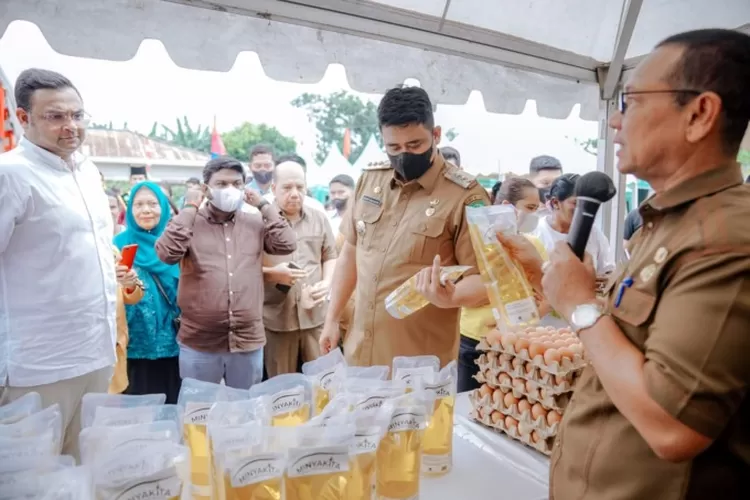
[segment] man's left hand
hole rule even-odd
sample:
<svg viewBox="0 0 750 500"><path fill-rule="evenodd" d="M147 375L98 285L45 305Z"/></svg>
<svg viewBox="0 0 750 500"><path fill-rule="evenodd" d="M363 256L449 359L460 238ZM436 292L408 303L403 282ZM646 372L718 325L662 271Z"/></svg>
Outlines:
<svg viewBox="0 0 750 500"><path fill-rule="evenodd" d="M558 242L550 254L549 263L545 265L542 283L545 297L555 311L563 315L564 319L569 320L572 313L578 305L596 302L595 283L595 272L590 255L586 252L584 262L580 261L566 242Z"/></svg>
<svg viewBox="0 0 750 500"><path fill-rule="evenodd" d="M416 276L416 289L421 294L431 303L437 307L446 309L455 307L454 300L455 285L451 282L447 282L443 286L440 281L441 269L441 261L439 256L435 256L432 267L422 269Z"/></svg>

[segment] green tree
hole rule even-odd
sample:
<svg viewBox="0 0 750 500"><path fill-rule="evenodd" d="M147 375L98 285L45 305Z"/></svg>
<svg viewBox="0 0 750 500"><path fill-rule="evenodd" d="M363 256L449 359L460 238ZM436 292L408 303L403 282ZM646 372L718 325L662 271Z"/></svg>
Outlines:
<svg viewBox="0 0 750 500"><path fill-rule="evenodd" d="M295 140L282 134L277 128L269 126L265 124L254 124L246 122L221 136L224 143L228 155L243 161L247 160L249 151L254 145L263 144L270 146L277 155L292 153L296 151L297 144Z"/></svg>
<svg viewBox="0 0 750 500"><path fill-rule="evenodd" d="M452 141L460 134L454 129L456 128L451 128L446 131L445 130L445 135L448 140L448 141Z"/></svg>
<svg viewBox="0 0 750 500"><path fill-rule="evenodd" d="M160 140L176 145L208 153L211 145L211 135L209 127L204 127L200 125L195 129L191 126L186 115L181 119L176 119L176 128L171 128L162 124L154 123L148 137Z"/></svg>
<svg viewBox="0 0 750 500"><path fill-rule="evenodd" d="M343 148L343 142L346 128L350 129L351 139L351 152L349 160L353 164L362 152L370 136L374 136L382 148L382 140L379 131L376 105L369 101L364 101L360 98L345 91L341 91L325 96L316 94L304 93L292 101L292 105L306 111L309 119L315 126L318 132L317 143L316 160L319 164L324 161L330 149L334 145Z"/></svg>
<svg viewBox="0 0 750 500"><path fill-rule="evenodd" d="M590 138L585 140L574 139L574 140L578 146L582 147L584 151L592 155L597 156L598 150L598 138Z"/></svg>

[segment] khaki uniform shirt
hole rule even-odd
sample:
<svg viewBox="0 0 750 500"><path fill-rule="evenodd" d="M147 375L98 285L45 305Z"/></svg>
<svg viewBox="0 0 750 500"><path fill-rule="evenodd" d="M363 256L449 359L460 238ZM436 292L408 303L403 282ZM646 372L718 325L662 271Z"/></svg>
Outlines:
<svg viewBox="0 0 750 500"><path fill-rule="evenodd" d="M263 316L264 324L267 329L277 332L285 332L311 329L321 326L324 322L327 309L327 302L309 310L303 309L299 304L303 285L312 286L323 279L323 263L337 258L337 252L335 242L330 224L325 213L313 208L303 208L300 219L290 223L297 240L297 249L290 255L282 257L267 256L267 264L273 265L283 262L292 262L309 273L304 281L298 281L287 294L277 289L275 283L265 283L264 311ZM274 208L278 211L278 207L274 204Z"/></svg>
<svg viewBox="0 0 750 500"><path fill-rule="evenodd" d="M550 495L556 500L579 499L605 500L750 499L750 404L747 397L750 374L750 188L742 185L740 170L734 165L713 170L647 200L640 209L645 223L634 236L632 258L607 288L607 309L629 340L645 354L645 380L647 393L670 414L690 428L716 441L704 452L691 461L672 463L659 459L629 421L617 410L591 366L584 370L565 414L551 460ZM632 277L633 286L624 289L619 306L614 304L624 278Z"/></svg>
<svg viewBox="0 0 750 500"><path fill-rule="evenodd" d="M351 210L347 211L340 229L349 243L356 246L357 278L354 315L350 331L344 345L344 351L350 364L363 366L376 365L391 365L394 356L437 355L443 365L457 358L459 338L459 308L441 309L430 304L404 319L394 319L385 309L386 296L423 268L432 265L434 257L439 254L443 265L468 265L474 268L466 274L478 274L476 259L470 239L465 213L466 205L489 205L489 196L472 176L448 164L438 155L431 168L416 181L404 184L394 178L394 171L387 162L366 169L358 182Z"/></svg>

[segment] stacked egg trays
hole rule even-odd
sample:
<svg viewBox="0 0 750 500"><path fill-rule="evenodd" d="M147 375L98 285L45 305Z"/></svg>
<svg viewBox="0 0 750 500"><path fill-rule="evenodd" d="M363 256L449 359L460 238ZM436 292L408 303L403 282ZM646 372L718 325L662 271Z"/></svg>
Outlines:
<svg viewBox="0 0 750 500"><path fill-rule="evenodd" d="M550 454L563 412L570 398L577 376L585 365L583 345L569 328L557 329L550 327L531 327L519 332L502 334L495 331L477 345L477 350L482 351L477 363L479 371L475 378L484 385L468 394L472 405L471 417L482 424L503 432L546 455Z"/></svg>

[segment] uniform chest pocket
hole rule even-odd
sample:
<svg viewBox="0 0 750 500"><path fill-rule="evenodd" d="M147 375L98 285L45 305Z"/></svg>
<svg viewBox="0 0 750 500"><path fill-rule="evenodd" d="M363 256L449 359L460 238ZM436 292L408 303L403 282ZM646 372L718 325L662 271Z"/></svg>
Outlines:
<svg viewBox="0 0 750 500"><path fill-rule="evenodd" d="M410 228L411 230L408 236L412 239L409 257L409 262L427 265L432 264L433 260L436 255L440 255L441 259L444 263L453 258L453 248L452 237L446 228L446 220L438 217L431 217L427 219L413 222Z"/></svg>
<svg viewBox="0 0 750 500"><path fill-rule="evenodd" d="M383 207L370 206L369 204L365 203L360 210L354 221L358 244L368 248L372 244L373 236L377 229L377 224L381 219L384 211Z"/></svg>
<svg viewBox="0 0 750 500"><path fill-rule="evenodd" d="M644 346L648 331L647 321L651 318L657 303L657 298L653 295L635 288L626 288L617 308L612 304L611 311L611 315L616 318L617 322L627 336L640 348ZM613 299L616 300L619 292L619 284Z"/></svg>

